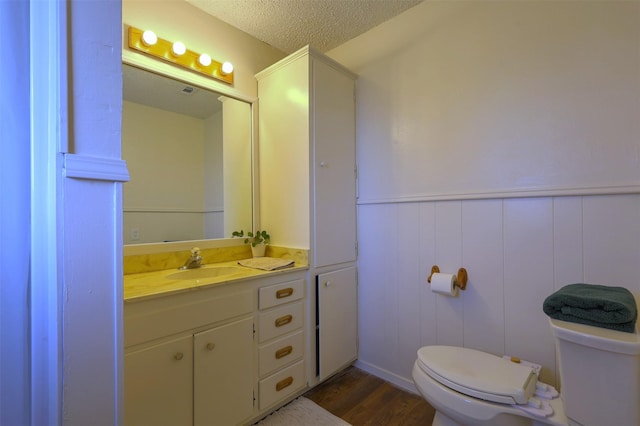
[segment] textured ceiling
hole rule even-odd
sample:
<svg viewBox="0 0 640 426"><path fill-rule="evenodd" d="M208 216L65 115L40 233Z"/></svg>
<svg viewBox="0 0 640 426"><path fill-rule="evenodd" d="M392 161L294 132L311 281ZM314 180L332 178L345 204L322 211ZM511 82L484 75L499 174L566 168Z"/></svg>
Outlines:
<svg viewBox="0 0 640 426"><path fill-rule="evenodd" d="M213 16L287 53L291 53L308 44L322 52L328 51L418 4L424 0L185 0Z"/></svg>

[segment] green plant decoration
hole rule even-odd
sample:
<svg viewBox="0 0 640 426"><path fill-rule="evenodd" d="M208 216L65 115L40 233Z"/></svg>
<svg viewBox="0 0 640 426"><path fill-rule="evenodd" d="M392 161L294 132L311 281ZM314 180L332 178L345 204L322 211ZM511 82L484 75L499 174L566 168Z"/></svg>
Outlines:
<svg viewBox="0 0 640 426"><path fill-rule="evenodd" d="M265 230L260 231L260 230L256 231L255 234L251 231L248 231L245 237L244 230L238 231L232 231L232 237L237 237L241 238L244 237L244 243L246 244L250 243L254 247L259 244L263 244L268 245L270 242L270 237L269 233Z"/></svg>

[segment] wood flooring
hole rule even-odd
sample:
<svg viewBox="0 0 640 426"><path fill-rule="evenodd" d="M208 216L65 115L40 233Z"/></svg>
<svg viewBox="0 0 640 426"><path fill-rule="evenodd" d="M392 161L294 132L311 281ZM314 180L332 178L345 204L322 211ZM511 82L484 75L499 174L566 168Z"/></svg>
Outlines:
<svg viewBox="0 0 640 426"><path fill-rule="evenodd" d="M355 367L351 366L328 380L308 391L304 396L340 418L354 426L390 426L394 425L409 426L429 426L432 422L436 411L422 397L405 391L375 376L369 374Z"/></svg>

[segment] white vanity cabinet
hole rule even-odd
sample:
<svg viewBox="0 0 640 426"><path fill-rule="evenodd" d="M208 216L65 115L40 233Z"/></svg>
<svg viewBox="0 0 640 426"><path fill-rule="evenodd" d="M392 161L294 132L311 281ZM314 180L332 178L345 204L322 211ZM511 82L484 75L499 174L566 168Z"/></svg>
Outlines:
<svg viewBox="0 0 640 426"><path fill-rule="evenodd" d="M308 386L305 368L305 297L306 269L296 271L269 273L262 276L210 287L192 288L185 292L156 296L136 301L127 301L124 306L125 368L125 426L151 425L187 426L192 425L226 425L249 424L296 396Z"/></svg>
<svg viewBox="0 0 640 426"><path fill-rule="evenodd" d="M253 336L255 291L245 284L204 289L124 304L125 348L125 424L130 426L147 425L190 425L237 424L253 416L254 404L254 341Z"/></svg>
<svg viewBox="0 0 640 426"><path fill-rule="evenodd" d="M357 283L355 269L357 257L356 217L355 98L355 75L339 64L309 47L305 47L257 74L260 113L259 126L260 224L269 230L274 244L309 249L309 322L314 324L309 344L313 359L309 359L309 375L312 382L324 379L355 360L357 356L357 338L352 331L357 330ZM353 268L354 273L339 279L348 290L338 298L332 299L333 291L323 298L322 309L318 309L321 275L346 268ZM331 316L342 316L342 310L347 310L354 321L348 328L334 327ZM328 346L316 348L316 341ZM335 346L345 341L348 347Z"/></svg>

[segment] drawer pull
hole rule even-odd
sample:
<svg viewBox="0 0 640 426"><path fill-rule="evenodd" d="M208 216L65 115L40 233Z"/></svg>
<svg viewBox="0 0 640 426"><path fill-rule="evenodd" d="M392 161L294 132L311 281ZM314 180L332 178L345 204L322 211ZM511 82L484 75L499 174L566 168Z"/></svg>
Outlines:
<svg viewBox="0 0 640 426"><path fill-rule="evenodd" d="M184 355L183 354L182 352L178 352L174 355L174 359L178 361L182 360Z"/></svg>
<svg viewBox="0 0 640 426"><path fill-rule="evenodd" d="M294 380L292 376L290 376L286 378L277 383L275 387L278 392L284 389L292 384Z"/></svg>
<svg viewBox="0 0 640 426"><path fill-rule="evenodd" d="M215 349L216 344L211 342L206 345L207 350L211 351Z"/></svg>
<svg viewBox="0 0 640 426"><path fill-rule="evenodd" d="M289 287L290 288L281 289L276 292L276 298L279 299L285 298L291 296L293 293L293 288Z"/></svg>
<svg viewBox="0 0 640 426"><path fill-rule="evenodd" d="M276 359L280 359L292 353L293 349L294 348L290 345L276 351L275 353L275 357Z"/></svg>
<svg viewBox="0 0 640 426"><path fill-rule="evenodd" d="M292 322L293 318L294 317L290 314L288 314L275 320L275 327L279 327L283 326Z"/></svg>

